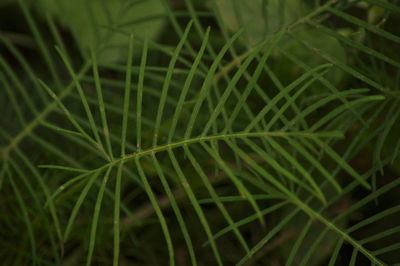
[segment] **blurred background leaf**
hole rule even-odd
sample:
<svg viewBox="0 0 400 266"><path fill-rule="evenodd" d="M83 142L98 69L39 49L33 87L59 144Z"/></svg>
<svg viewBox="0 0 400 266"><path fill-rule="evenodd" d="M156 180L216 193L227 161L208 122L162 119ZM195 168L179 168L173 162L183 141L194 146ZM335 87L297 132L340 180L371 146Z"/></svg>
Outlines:
<svg viewBox="0 0 400 266"><path fill-rule="evenodd" d="M165 14L163 6L159 0L134 1L117 0L109 1L87 0L83 1L79 0L40 0L41 5L34 4L39 14L53 16L60 24L65 26L72 34L81 51L85 56L89 56L89 49L93 47L106 49L99 59L101 63L108 63L120 61L124 56L127 38L121 34L111 34L119 30L133 34L138 38L143 38L156 39L159 35L163 27ZM139 49L135 49L137 54Z"/></svg>

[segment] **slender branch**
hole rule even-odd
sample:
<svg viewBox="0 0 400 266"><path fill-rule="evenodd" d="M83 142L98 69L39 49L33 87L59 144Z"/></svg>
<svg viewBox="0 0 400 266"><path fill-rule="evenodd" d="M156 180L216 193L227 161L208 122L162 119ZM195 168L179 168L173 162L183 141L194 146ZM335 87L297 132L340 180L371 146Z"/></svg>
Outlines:
<svg viewBox="0 0 400 266"><path fill-rule="evenodd" d="M274 132L241 132L229 134L224 134L208 136L202 136L180 141L157 146L146 150L132 153L119 158L112 161L98 168L91 170L91 172L103 171L103 170L116 165L121 162L130 160L159 152L177 148L197 143L234 138L244 138L267 137L302 137L309 138L322 137L322 138L326 137L330 138L332 137L341 138L343 137L343 133L339 131L325 132L309 132L305 131L297 132L291 132L278 131Z"/></svg>

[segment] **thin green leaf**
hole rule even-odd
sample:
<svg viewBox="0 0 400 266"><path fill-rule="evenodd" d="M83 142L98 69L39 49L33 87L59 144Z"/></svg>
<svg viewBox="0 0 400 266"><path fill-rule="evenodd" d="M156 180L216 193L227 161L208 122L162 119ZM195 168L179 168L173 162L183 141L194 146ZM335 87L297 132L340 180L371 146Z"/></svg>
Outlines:
<svg viewBox="0 0 400 266"><path fill-rule="evenodd" d="M210 30L210 28L208 28L206 33L203 39L203 41L198 53L193 63L189 73L185 81L185 83L180 94L178 102L176 106L175 112L173 116L171 128L170 127L168 138L168 143L171 143L172 140L175 135L175 131L178 123L179 118L180 118L183 106L194 76L200 63L205 50L206 44L207 46Z"/></svg>
<svg viewBox="0 0 400 266"><path fill-rule="evenodd" d="M99 107L101 118L103 128L103 132L105 139L109 155L111 160L114 160L112 147L109 135L110 134L110 130L108 124L106 112L106 108L104 104L103 93L103 91L99 74L97 59L94 49L91 49L91 55L93 68L93 72L95 84L98 100Z"/></svg>
<svg viewBox="0 0 400 266"><path fill-rule="evenodd" d="M84 201L89 191L92 187L95 181L98 177L100 175L101 171L96 171L90 178L82 191L79 196L77 200L69 218L67 224L64 234L63 241L64 239L64 244L68 239L75 221L77 215L80 209L80 208ZM73 180L76 181L76 180L77 179Z"/></svg>
<svg viewBox="0 0 400 266"><path fill-rule="evenodd" d="M217 261L218 265L222 265L222 260L221 258L215 242L212 237L212 233L206 217L192 189L191 188L190 184L184 174L172 150L168 150L169 157L171 160L180 182L189 198L189 199L193 206L208 237L215 257Z"/></svg>
<svg viewBox="0 0 400 266"><path fill-rule="evenodd" d="M137 110L136 131L137 139L136 144L139 151L141 150L142 136L142 112L143 100L144 80L145 76L146 66L148 51L148 44L149 42L147 37L144 42L141 61L140 65L139 76L137 94Z"/></svg>
<svg viewBox="0 0 400 266"><path fill-rule="evenodd" d="M187 26L183 35L181 39L174 52L174 54L170 61L168 68L168 72L167 72L163 86L159 104L158 107L155 126L154 129L153 145L154 147L158 144L157 143L161 121L163 115L166 99L168 92L170 84L170 80L172 79L173 70L175 66L177 59L182 48L185 43L193 23L192 20Z"/></svg>
<svg viewBox="0 0 400 266"><path fill-rule="evenodd" d="M124 95L123 116L122 126L121 145L121 157L125 155L126 151L125 149L127 132L128 118L130 99L131 84L132 76L132 67L131 69L133 58L133 35L130 35L129 40L129 47L127 63L126 67L125 86Z"/></svg>
<svg viewBox="0 0 400 266"><path fill-rule="evenodd" d="M120 248L120 221L121 199L121 188L122 172L123 162L121 162L118 166L117 174L116 178L115 191L114 213L114 240L113 261L113 266L118 266L119 264Z"/></svg>
<svg viewBox="0 0 400 266"><path fill-rule="evenodd" d="M169 263L170 265L174 265L174 249L172 243L171 236L164 216L159 205L152 189L149 183L145 174L138 158L137 159L136 157L135 162L139 175L144 186L144 188L157 215L159 219L162 230L164 234L168 249L170 258ZM196 259L192 256L192 262L195 266L196 264ZM194 253L190 255L194 256Z"/></svg>
<svg viewBox="0 0 400 266"><path fill-rule="evenodd" d="M102 183L96 200L92 222L90 233L89 245L87 258L86 263L87 266L90 266L92 262L92 259L95 246L97 230L97 226L98 226L101 207L101 206L103 199L104 193L109 177L112 167L109 167L106 172L102 181Z"/></svg>
<svg viewBox="0 0 400 266"><path fill-rule="evenodd" d="M85 110L86 115L89 121L91 127L92 133L93 134L97 144L102 151L106 154L106 157L108 157L107 153L104 150L102 142L99 136L94 118L89 105L87 101L87 99L80 82L77 75L73 69L72 64L68 61L67 57L62 50L58 47L56 47L57 52L58 52L62 59L67 69L75 84L75 86L81 98L82 103Z"/></svg>

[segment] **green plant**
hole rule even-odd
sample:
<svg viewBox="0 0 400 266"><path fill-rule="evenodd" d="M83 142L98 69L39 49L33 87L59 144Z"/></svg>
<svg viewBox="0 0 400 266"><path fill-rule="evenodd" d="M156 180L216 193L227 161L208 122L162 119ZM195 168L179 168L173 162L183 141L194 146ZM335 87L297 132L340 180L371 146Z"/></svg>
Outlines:
<svg viewBox="0 0 400 266"><path fill-rule="evenodd" d="M400 263L398 252L400 235L399 216L399 131L400 33L398 28L400 8L397 0L335 1L210 0L154 1L38 1L18 0L5 2L0 39L0 109L2 115L0 133L0 227L0 257L3 265L223 265L392 265ZM10 27L5 23L23 15L24 21ZM152 26L147 36L141 22Z"/></svg>

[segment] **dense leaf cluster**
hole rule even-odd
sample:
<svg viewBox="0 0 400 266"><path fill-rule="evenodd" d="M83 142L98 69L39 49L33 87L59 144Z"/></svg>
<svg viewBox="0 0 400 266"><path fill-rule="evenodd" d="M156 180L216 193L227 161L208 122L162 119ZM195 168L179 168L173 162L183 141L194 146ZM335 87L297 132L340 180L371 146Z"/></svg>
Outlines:
<svg viewBox="0 0 400 266"><path fill-rule="evenodd" d="M342 265L394 265L400 263L400 200L398 196L400 181L400 107L400 6L398 0L207 0L114 0L43 0L37 1L18 0L0 2L0 260L2 265Z"/></svg>

